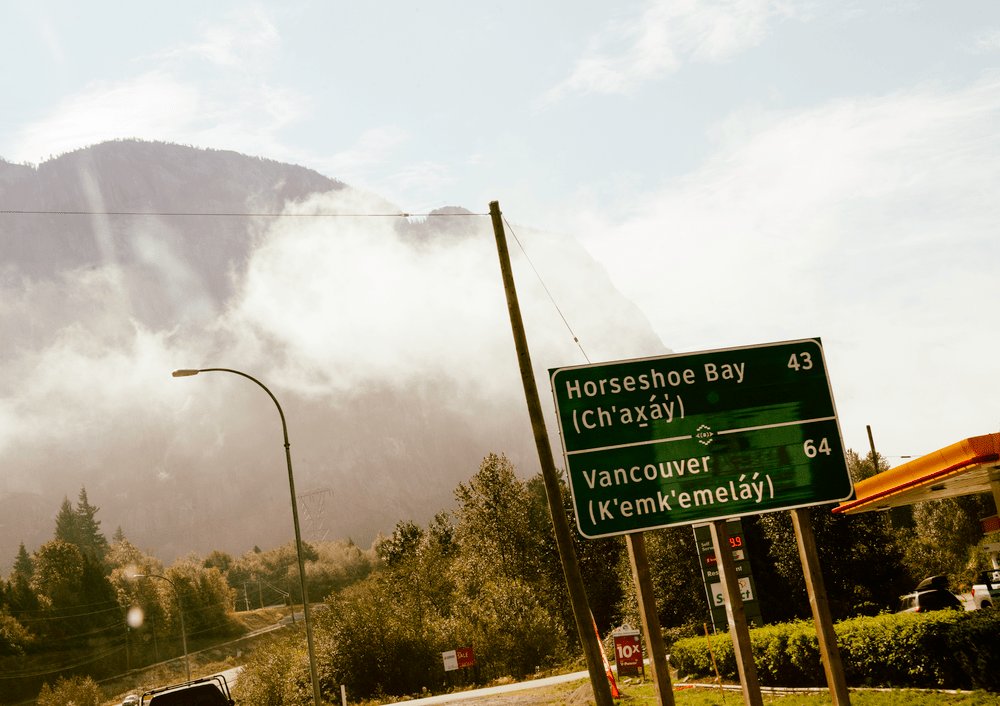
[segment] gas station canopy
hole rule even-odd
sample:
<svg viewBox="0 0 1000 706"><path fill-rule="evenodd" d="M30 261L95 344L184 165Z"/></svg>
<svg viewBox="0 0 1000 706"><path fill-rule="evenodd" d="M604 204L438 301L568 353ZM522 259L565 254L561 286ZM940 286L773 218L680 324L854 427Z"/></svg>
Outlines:
<svg viewBox="0 0 1000 706"><path fill-rule="evenodd" d="M1000 508L1000 432L965 439L856 483L854 499L843 502L833 509L834 513L852 514L907 505L925 501L978 493L992 493Z"/></svg>

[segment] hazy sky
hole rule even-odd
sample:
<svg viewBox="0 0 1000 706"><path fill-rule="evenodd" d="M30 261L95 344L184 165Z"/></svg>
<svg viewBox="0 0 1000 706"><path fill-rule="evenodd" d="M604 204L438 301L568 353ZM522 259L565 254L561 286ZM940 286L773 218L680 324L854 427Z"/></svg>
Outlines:
<svg viewBox="0 0 1000 706"><path fill-rule="evenodd" d="M822 336L846 444L866 451L866 423L889 462L1000 428L996 266L1000 249L1000 5L994 2L709 1L625 2L257 2L88 3L4 0L0 44L5 69L0 75L0 158L31 163L106 139L133 137L224 149L297 163L384 197L416 214L450 204L481 212L498 199L509 221L576 237L605 265L616 285L642 309L666 346L678 352Z"/></svg>

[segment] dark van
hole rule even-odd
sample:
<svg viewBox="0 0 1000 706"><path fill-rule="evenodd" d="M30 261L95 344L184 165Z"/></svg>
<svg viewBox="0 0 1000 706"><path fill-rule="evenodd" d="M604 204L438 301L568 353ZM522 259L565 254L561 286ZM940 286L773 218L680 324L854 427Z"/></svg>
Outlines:
<svg viewBox="0 0 1000 706"><path fill-rule="evenodd" d="M156 688L145 692L139 702L140 706L212 706L235 706L230 694L228 684L222 675L215 675L179 684Z"/></svg>

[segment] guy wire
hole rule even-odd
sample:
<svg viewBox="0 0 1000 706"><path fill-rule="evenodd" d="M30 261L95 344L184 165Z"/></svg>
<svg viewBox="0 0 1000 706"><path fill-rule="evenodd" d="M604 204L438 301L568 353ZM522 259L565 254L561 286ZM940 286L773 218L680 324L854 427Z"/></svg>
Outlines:
<svg viewBox="0 0 1000 706"><path fill-rule="evenodd" d="M509 222L506 218L502 216L504 224L513 237L515 241L524 255L539 281L550 301L556 310L570 334L573 340L577 345L589 365L591 362L583 347L540 274L531 259L517 235Z"/></svg>

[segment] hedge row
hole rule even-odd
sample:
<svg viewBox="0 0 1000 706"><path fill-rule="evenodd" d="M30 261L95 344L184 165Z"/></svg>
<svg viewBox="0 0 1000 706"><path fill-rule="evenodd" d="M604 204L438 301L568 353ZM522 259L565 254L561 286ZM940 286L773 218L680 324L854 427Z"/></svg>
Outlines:
<svg viewBox="0 0 1000 706"><path fill-rule="evenodd" d="M1000 610L981 610L967 612L943 611L921 614L913 613L854 618L837 623L834 628L848 686L865 686L1000 690L1000 651L996 642L1000 631ZM761 684L769 686L821 686L826 684L812 621L799 621L751 629L750 634L754 661ZM732 643L727 633L718 633L709 641L705 636L679 640L673 644L670 659L680 676L713 677L712 655L723 679L737 679Z"/></svg>

